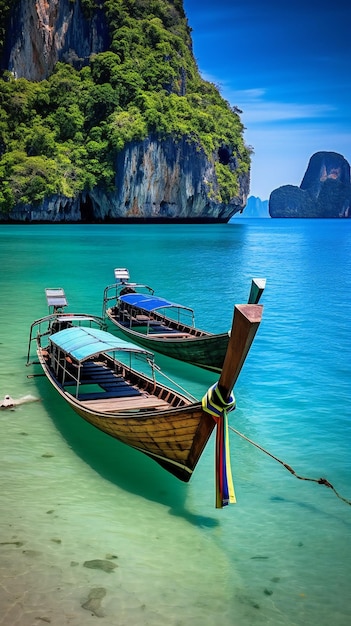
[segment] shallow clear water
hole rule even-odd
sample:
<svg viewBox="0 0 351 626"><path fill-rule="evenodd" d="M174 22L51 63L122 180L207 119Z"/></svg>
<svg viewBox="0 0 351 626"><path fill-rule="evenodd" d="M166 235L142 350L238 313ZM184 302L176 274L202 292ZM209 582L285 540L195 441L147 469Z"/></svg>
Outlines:
<svg viewBox="0 0 351 626"><path fill-rule="evenodd" d="M231 454L237 504L219 511L214 508L214 453L211 439L189 484L180 483L148 459L93 429L66 407L42 377L27 378L34 370L25 367L30 323L46 314L45 287L64 287L71 311L101 314L104 286L113 283L113 267L129 267L131 279L152 285L158 294L195 308L197 326L219 333L230 328L234 303L247 301L252 276L267 278L263 320L236 387L237 409L230 417L231 425L293 467L300 476L327 478L342 496L351 499L350 332L351 304L351 221L343 220L239 220L223 225L122 225L0 226L0 398L8 393L16 399L31 396L37 400L0 413L0 625L32 626L42 623L77 626L95 624L98 616L106 626L209 626L220 624L224 626L349 626L351 619L349 593L351 573L351 508L323 485L296 479L280 464L231 431ZM156 360L165 372L201 399L215 376L158 355ZM84 563L98 558L115 566L111 572L88 568Z"/></svg>

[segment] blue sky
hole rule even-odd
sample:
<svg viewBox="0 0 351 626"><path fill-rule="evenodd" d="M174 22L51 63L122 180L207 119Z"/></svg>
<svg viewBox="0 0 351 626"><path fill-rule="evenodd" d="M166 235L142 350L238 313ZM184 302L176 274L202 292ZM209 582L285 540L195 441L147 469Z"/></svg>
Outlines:
<svg viewBox="0 0 351 626"><path fill-rule="evenodd" d="M201 75L218 86L223 97L243 111L241 119L245 127L245 141L255 149L252 159L250 195L258 196L263 200L268 199L271 191L284 184L300 185L310 158L315 152L322 150L338 152L351 162L351 0L207 0L183 0L184 8L192 31L193 49Z"/></svg>

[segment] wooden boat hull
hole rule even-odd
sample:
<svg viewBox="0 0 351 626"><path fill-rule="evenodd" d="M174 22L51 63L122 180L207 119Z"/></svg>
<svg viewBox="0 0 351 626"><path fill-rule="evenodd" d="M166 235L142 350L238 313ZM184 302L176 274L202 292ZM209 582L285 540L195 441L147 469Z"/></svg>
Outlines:
<svg viewBox="0 0 351 626"><path fill-rule="evenodd" d="M212 406L207 405L208 394L202 403L158 382L155 375L150 377L131 367L131 356L144 357L149 365L153 365L152 354L141 347L126 342L102 329L100 319L87 316L53 313L34 322L31 326L27 360L30 365L30 348L32 341L36 341L36 350L39 362L48 380L59 394L80 417L101 431L150 457L170 473L184 482L189 481L212 432L230 399L231 393L253 341L262 316L262 306L251 305L236 305L227 349L220 377L216 386L217 392ZM114 356L120 352L129 365ZM101 328L95 329L90 325L95 321ZM88 322L89 327L80 328Z"/></svg>
<svg viewBox="0 0 351 626"><path fill-rule="evenodd" d="M41 354L41 350L37 349L39 360L48 379L56 390L80 417L104 433L140 451L152 458L166 470L182 481L188 482L215 426L215 421L210 415L202 410L201 402L196 403L176 409L161 411L162 410L135 413L135 417L129 412L108 413L99 410L99 401L92 401L85 403L77 400L57 383Z"/></svg>
<svg viewBox="0 0 351 626"><path fill-rule="evenodd" d="M167 412L141 416L136 418L121 415L117 417L98 415L80 407L73 407L80 416L94 426L109 435L151 457L165 469L182 481L188 482L215 426L213 418L202 411L201 403L191 408L191 412L187 407L172 412L171 420Z"/></svg>
<svg viewBox="0 0 351 626"><path fill-rule="evenodd" d="M126 337L131 341L138 343L153 352L157 352L173 358L202 368L206 370L219 373L222 369L224 359L228 346L229 336L228 332L215 335L209 333L201 337L173 338L171 336L167 339L150 335L146 335L135 330L120 324L113 314L111 309L107 309L106 314L111 323Z"/></svg>

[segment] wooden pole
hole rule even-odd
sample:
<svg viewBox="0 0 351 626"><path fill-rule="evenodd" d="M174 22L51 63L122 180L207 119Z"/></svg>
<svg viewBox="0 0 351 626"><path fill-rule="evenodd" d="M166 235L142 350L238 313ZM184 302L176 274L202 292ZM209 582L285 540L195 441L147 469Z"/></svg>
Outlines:
<svg viewBox="0 0 351 626"><path fill-rule="evenodd" d="M258 304L258 303L265 288L266 284L266 279L260 278L254 278L253 280L252 278L251 288L248 301L248 304Z"/></svg>
<svg viewBox="0 0 351 626"><path fill-rule="evenodd" d="M262 316L263 306L254 304L247 304L243 305L236 305L234 309L233 321L227 350L220 378L218 383L218 387L224 401L228 401L229 397L239 375L261 321Z"/></svg>

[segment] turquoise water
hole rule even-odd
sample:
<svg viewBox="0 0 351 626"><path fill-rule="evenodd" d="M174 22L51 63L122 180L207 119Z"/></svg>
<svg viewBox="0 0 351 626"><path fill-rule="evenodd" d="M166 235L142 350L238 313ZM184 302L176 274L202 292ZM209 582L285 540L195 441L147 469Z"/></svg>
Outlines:
<svg viewBox="0 0 351 626"><path fill-rule="evenodd" d="M351 312L351 220L257 220L241 219L226 225L80 225L0 226L1 305L0 314L0 396L31 400L0 414L0 626L35 626L42 623L77 626L101 623L107 626L303 626L349 626L351 619L349 594L351 567L351 508L325 486L296 479L281 465L231 431L231 453L237 505L215 510L213 438L209 443L189 484L178 482L149 459L98 432L69 410L42 377L27 378L34 370L25 366L30 323L48 312L43 289L47 287L64 287L71 311L101 314L104 287L113 282L113 267L129 267L131 279L152 285L158 294L195 308L197 326L214 332L230 328L234 303L246 302L252 277L266 277L263 320L236 387L237 409L230 417L230 424L306 477L326 477L343 497L351 499L351 418L350 414ZM158 355L156 360L165 372L200 398L215 379L213 375ZM115 566L111 572L87 567L84 563L98 559Z"/></svg>

